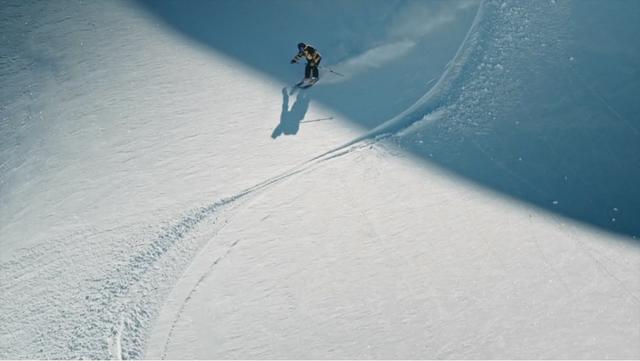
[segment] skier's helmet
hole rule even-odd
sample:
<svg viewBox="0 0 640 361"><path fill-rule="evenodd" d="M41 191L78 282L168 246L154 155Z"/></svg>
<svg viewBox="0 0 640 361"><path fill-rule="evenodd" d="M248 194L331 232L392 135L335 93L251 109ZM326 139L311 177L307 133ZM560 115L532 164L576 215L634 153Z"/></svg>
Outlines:
<svg viewBox="0 0 640 361"><path fill-rule="evenodd" d="M306 46L306 44L302 42L298 43L297 46L299 51L303 51Z"/></svg>

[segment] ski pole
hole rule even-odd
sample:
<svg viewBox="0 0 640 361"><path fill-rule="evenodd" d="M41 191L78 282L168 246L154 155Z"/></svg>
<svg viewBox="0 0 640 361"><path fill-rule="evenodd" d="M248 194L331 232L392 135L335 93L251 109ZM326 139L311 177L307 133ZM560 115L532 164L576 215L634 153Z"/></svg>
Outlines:
<svg viewBox="0 0 640 361"><path fill-rule="evenodd" d="M306 120L299 122L302 123L307 123L323 121L327 120L331 120L334 118L332 117L325 117L327 118L322 118L310 120Z"/></svg>
<svg viewBox="0 0 640 361"><path fill-rule="evenodd" d="M340 76L344 76L344 74L342 74L333 70L334 69L323 67L325 66L320 66L318 67L329 71L330 72Z"/></svg>

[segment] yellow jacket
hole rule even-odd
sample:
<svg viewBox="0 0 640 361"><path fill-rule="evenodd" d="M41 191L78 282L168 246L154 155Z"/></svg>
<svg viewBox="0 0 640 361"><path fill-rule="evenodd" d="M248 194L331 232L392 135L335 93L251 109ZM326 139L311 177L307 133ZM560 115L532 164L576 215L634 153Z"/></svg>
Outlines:
<svg viewBox="0 0 640 361"><path fill-rule="evenodd" d="M317 66L321 60L321 56L319 52L314 48L312 46L306 45L303 50L298 53L293 59L294 63L299 61L304 57L308 61L309 65L313 66Z"/></svg>

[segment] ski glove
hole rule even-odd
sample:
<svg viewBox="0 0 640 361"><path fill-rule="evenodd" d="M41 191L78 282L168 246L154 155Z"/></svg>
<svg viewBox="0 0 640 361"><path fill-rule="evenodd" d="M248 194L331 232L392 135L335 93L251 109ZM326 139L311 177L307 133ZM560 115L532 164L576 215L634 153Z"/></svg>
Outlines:
<svg viewBox="0 0 640 361"><path fill-rule="evenodd" d="M293 59L289 62L292 64L295 64L296 63L295 59Z"/></svg>

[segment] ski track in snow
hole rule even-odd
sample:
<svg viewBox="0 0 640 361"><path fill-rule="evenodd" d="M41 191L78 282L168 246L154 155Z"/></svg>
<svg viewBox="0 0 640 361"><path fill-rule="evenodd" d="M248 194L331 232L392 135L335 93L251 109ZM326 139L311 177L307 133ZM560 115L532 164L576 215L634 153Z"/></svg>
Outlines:
<svg viewBox="0 0 640 361"><path fill-rule="evenodd" d="M169 334L166 340L162 353L162 359L166 359L167 349L170 341L171 341L176 325L182 316L184 310L193 296L197 291L200 285L213 271L213 269L218 263L229 255L234 247L239 243L239 240L235 240L222 256L218 257L209 267L209 270L201 276L196 284L190 291L188 295L184 300L181 305L173 322L170 327Z"/></svg>
<svg viewBox="0 0 640 361"><path fill-rule="evenodd" d="M278 175L266 180L231 197L234 201L251 194L255 195L257 192L264 191L273 186L295 175L309 171L325 162L354 152L372 146L375 142L364 142L360 144L350 142L342 146L336 148L311 159ZM223 255L219 256L211 263L206 271L200 276L195 284L190 289L186 297L182 300L173 320L169 328L168 335L164 343L162 354L162 358L165 359L167 354L169 344L176 326L182 316L185 309L203 281L214 271L216 265L231 254L233 248L239 244L241 240L236 240L227 248Z"/></svg>
<svg viewBox="0 0 640 361"><path fill-rule="evenodd" d="M178 242L183 241L191 233L195 233L199 225L208 221L215 216L215 230L196 248L201 249L208 243L214 241L215 236L231 218L234 211L245 200L289 178L314 168L325 162L369 146L370 142L355 144L349 143L325 153L229 197L213 202L206 206L187 212L187 216L176 222L156 238L126 264L109 273L100 279L95 280L99 286L97 301L101 304L96 307L108 309L107 315L112 315L111 320L105 324L111 324L110 336L107 341L107 349L113 359L139 358L143 356L145 339L154 314L147 311L148 305L140 301L159 286L160 281L154 272L161 268L157 264L165 261L170 262L177 257L172 251ZM199 280L184 300L171 327L171 332L179 320L183 310L197 290L199 284L209 276L219 262L230 254L239 241L236 241L228 247L224 254L211 264L208 271L200 276ZM89 312L82 317L89 320L100 316ZM158 300L143 300L157 304ZM75 333L75 337L80 338L84 335ZM138 287L144 289L139 292ZM141 296L135 295L142 292Z"/></svg>
<svg viewBox="0 0 640 361"><path fill-rule="evenodd" d="M122 315L119 320L118 327L114 335L109 338L109 350L112 358L118 360L122 360L122 347L121 343L122 337L122 333L124 326L124 319Z"/></svg>

